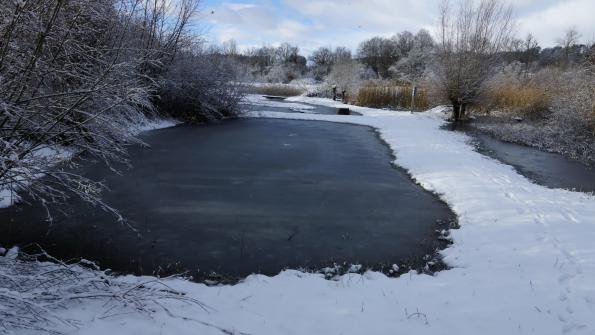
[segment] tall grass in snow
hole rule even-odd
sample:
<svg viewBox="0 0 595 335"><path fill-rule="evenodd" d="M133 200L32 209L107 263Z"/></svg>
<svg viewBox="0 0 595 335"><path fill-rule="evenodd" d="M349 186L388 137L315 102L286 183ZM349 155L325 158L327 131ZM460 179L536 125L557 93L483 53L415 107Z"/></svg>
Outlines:
<svg viewBox="0 0 595 335"><path fill-rule="evenodd" d="M247 89L248 93L268 95L289 97L290 96L297 96L301 95L306 92L304 89L292 85L284 84L267 84L263 85L259 85L251 86Z"/></svg>
<svg viewBox="0 0 595 335"><path fill-rule="evenodd" d="M359 89L357 100L358 105L362 106L378 108L411 109L412 104L412 87L408 86L382 83L375 83L369 82ZM426 92L422 89L418 89L416 95L414 103L414 110L426 110L430 105Z"/></svg>
<svg viewBox="0 0 595 335"><path fill-rule="evenodd" d="M510 112L515 114L519 114L530 117L535 117L540 115L544 112L548 110L551 103L551 93L548 89L541 87L534 83L526 83L528 84L510 82L506 82L489 89L487 94L488 106L506 112Z"/></svg>

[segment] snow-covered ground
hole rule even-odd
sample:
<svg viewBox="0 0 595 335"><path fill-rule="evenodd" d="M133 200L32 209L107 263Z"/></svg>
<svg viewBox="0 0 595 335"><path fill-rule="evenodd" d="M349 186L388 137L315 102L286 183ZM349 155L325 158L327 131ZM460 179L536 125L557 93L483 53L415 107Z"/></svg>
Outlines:
<svg viewBox="0 0 595 335"><path fill-rule="evenodd" d="M312 78L299 78L301 79L296 79L287 84L276 83L256 82L240 82L239 84L248 86L259 87L275 86L280 87L296 88L302 90L305 96L314 95L322 90L326 89L330 90L330 85L324 82L318 82Z"/></svg>
<svg viewBox="0 0 595 335"><path fill-rule="evenodd" d="M423 113L394 112L348 106L364 116L343 116L269 112L264 105L261 112L251 112L250 117L285 118L355 123L374 127L395 152L397 164L405 168L421 186L438 194L457 214L461 228L449 232L454 243L442 252L444 259L452 268L430 276L411 272L398 278L389 278L380 273L348 274L335 281L324 280L321 275L287 270L274 277L254 275L234 286L210 287L177 279L164 280L166 284L207 305L207 309L177 300L166 301L151 315L134 313L134 307L122 308L104 315L108 298L68 302L67 308L53 311L58 315L79 320L78 330L60 325L56 327L77 334L324 334L595 334L595 197L586 194L547 188L533 184L510 167L475 152L466 135L439 129L443 122L439 110ZM296 97L291 102L338 106L342 104L323 99ZM127 276L110 280L121 282L138 282L152 279Z"/></svg>

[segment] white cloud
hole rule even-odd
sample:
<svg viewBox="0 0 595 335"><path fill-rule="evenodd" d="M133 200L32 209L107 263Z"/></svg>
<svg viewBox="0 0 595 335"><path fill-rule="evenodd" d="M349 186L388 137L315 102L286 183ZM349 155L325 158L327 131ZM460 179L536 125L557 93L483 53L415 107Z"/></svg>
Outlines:
<svg viewBox="0 0 595 335"><path fill-rule="evenodd" d="M306 54L321 46L337 46L342 45L355 49L361 41L376 35L389 36L404 30L416 31L423 27L433 32L437 22L438 8L441 0L285 0L274 2L270 0L256 0L247 2L217 2L206 9L206 16L211 28L211 37L219 42L233 38L243 47L267 44L276 45L282 42L297 44ZM576 26L586 40L595 39L595 21L592 16L595 11L595 0L515 0L514 4L519 22L519 35L523 36L530 32L535 35L543 46L553 46L556 38L562 35L569 26Z"/></svg>
<svg viewBox="0 0 595 335"><path fill-rule="evenodd" d="M583 35L582 42L592 41L595 37L595 0L569 0L567 1L561 1L539 11L535 11L523 17L519 17L519 33L523 34L532 33L539 41L544 46L554 45L557 38L562 36L568 27L575 27Z"/></svg>

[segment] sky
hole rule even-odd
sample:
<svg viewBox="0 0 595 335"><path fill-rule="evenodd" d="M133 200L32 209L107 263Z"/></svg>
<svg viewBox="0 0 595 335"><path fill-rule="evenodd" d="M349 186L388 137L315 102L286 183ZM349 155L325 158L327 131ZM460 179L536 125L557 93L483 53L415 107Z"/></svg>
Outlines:
<svg viewBox="0 0 595 335"><path fill-rule="evenodd" d="M407 30L414 32L424 28L433 33L437 24L438 10L441 0L229 0L202 0L199 18L201 28L211 42L218 43L234 39L241 49L266 45L276 45L286 42L299 46L302 53L307 54L319 47L324 46L332 47L345 46L355 51L361 41L374 36L391 36L400 31ZM517 35L522 37L530 33L536 37L542 47L553 46L569 27L575 27L582 35L581 42L595 41L595 0L517 0L511 2L514 6L517 23Z"/></svg>

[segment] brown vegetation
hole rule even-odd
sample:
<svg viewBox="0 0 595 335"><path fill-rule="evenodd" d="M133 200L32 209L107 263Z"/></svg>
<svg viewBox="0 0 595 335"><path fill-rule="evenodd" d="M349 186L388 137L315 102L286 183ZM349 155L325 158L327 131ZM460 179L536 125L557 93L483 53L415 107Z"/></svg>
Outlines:
<svg viewBox="0 0 595 335"><path fill-rule="evenodd" d="M544 112L548 110L551 105L551 97L550 92L547 88L541 87L535 83L525 83L505 82L490 88L487 93L487 100L486 104L491 109L495 109L520 115L530 117L535 117L540 115Z"/></svg>
<svg viewBox="0 0 595 335"><path fill-rule="evenodd" d="M367 81L364 86L359 89L357 104L363 106L381 108L410 109L412 104L412 86L400 85L396 83L382 82L377 82ZM415 103L414 110L426 110L430 105L426 91L418 88L415 99Z"/></svg>
<svg viewBox="0 0 595 335"><path fill-rule="evenodd" d="M266 85L250 86L248 89L249 93L258 94L289 97L290 96L297 96L301 95L306 91L303 89L295 86L284 84L268 84Z"/></svg>

